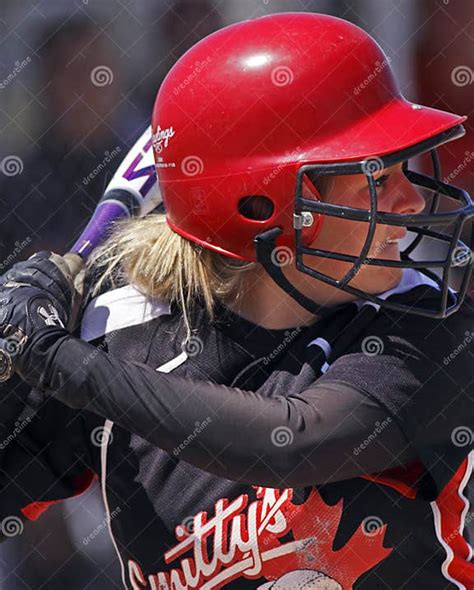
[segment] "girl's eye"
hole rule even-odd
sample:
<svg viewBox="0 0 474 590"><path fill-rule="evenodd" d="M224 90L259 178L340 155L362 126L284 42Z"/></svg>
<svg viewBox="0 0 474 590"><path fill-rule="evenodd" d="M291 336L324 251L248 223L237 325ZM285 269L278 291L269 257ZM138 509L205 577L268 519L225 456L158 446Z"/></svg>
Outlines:
<svg viewBox="0 0 474 590"><path fill-rule="evenodd" d="M389 177L389 175L382 175L382 176L378 178L375 182L375 184L377 187L381 187L384 185L386 181Z"/></svg>

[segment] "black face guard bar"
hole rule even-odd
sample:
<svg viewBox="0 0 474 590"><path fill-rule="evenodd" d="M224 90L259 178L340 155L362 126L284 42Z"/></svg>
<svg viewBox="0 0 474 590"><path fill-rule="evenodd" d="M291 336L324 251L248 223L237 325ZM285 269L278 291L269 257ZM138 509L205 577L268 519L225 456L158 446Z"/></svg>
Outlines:
<svg viewBox="0 0 474 590"><path fill-rule="evenodd" d="M444 318L456 312L464 300L469 284L473 263L471 250L460 238L463 227L467 220L474 218L474 207L471 197L466 191L440 180L440 167L436 147L464 134L462 124L451 129L416 145L384 157L349 163L311 164L301 166L297 173L295 201L295 224L296 268L318 280L382 307L432 318ZM364 265L416 269L440 286L439 309L428 308L417 305L406 305L367 293L348 284ZM304 246L302 238L303 212L313 212L368 223L367 237L358 257ZM416 186L427 188L435 193L428 213L406 215L378 211L378 195L373 173L403 162L403 170L408 179ZM370 211L314 201L301 197L304 174L311 177L346 174L365 174L368 183L370 198ZM276 240L283 231L277 227L261 233L255 239L257 259L276 283L305 308L316 314L323 312L327 308L314 302L299 291L289 282L272 254L277 247ZM414 240L403 250L399 261L371 258L367 257L372 244L377 224L405 227L409 231L416 234ZM315 256L352 263L350 270L339 280L311 268L303 262L303 255ZM425 237L449 244L444 260L428 261L414 261L409 256ZM433 162L434 178L408 169L407 159L429 151ZM455 210L443 213L437 213L440 195L450 197L460 202L461 206ZM461 266L463 270L460 287L456 295L449 290L450 271ZM452 236L431 229L431 226L453 224ZM429 269L442 268L441 278Z"/></svg>

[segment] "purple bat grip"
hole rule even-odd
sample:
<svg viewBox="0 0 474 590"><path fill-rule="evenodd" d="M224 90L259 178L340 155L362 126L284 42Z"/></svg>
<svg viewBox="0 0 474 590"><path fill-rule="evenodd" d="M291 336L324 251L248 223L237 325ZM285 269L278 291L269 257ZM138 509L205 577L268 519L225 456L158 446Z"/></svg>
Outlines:
<svg viewBox="0 0 474 590"><path fill-rule="evenodd" d="M90 254L106 237L107 232L106 227L110 231L113 222L126 216L130 216L131 212L125 204L113 199L107 199L99 204L94 214L84 231L69 252L79 254L82 258L86 259Z"/></svg>

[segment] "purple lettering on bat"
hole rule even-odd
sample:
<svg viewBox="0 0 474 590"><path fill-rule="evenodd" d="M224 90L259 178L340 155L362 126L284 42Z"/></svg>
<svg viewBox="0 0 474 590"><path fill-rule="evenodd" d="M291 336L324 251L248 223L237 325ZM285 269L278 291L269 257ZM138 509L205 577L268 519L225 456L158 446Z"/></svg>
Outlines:
<svg viewBox="0 0 474 590"><path fill-rule="evenodd" d="M142 177L147 177L144 183L141 187L139 191L143 198L145 197L156 181L156 170L154 165L148 165L138 169L138 166L144 157L142 153L137 155L123 175L123 178L129 181ZM149 139L143 148L144 152L146 152L152 147L152 139Z"/></svg>
<svg viewBox="0 0 474 590"><path fill-rule="evenodd" d="M72 247L70 251L80 254L83 258L87 258L90 254L108 235L114 221L130 214L127 207L118 200L113 198L109 198L105 194L105 199L100 202L91 220L79 238ZM143 177L143 183L139 191L144 199L156 182L156 171L154 165L147 165L139 167L143 160L145 155L152 148L152 140L150 137L144 145L141 153L136 156L130 165L122 176L125 180L130 181Z"/></svg>

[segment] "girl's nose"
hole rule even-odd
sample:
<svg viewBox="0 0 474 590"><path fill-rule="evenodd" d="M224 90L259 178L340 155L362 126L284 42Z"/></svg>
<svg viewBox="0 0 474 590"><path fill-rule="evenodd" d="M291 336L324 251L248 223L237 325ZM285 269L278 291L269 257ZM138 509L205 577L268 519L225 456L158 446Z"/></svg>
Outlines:
<svg viewBox="0 0 474 590"><path fill-rule="evenodd" d="M424 198L417 189L406 177L404 173L401 170L397 175L397 180L393 187L393 199L392 212L395 213L409 215L421 213L425 209L426 203Z"/></svg>

